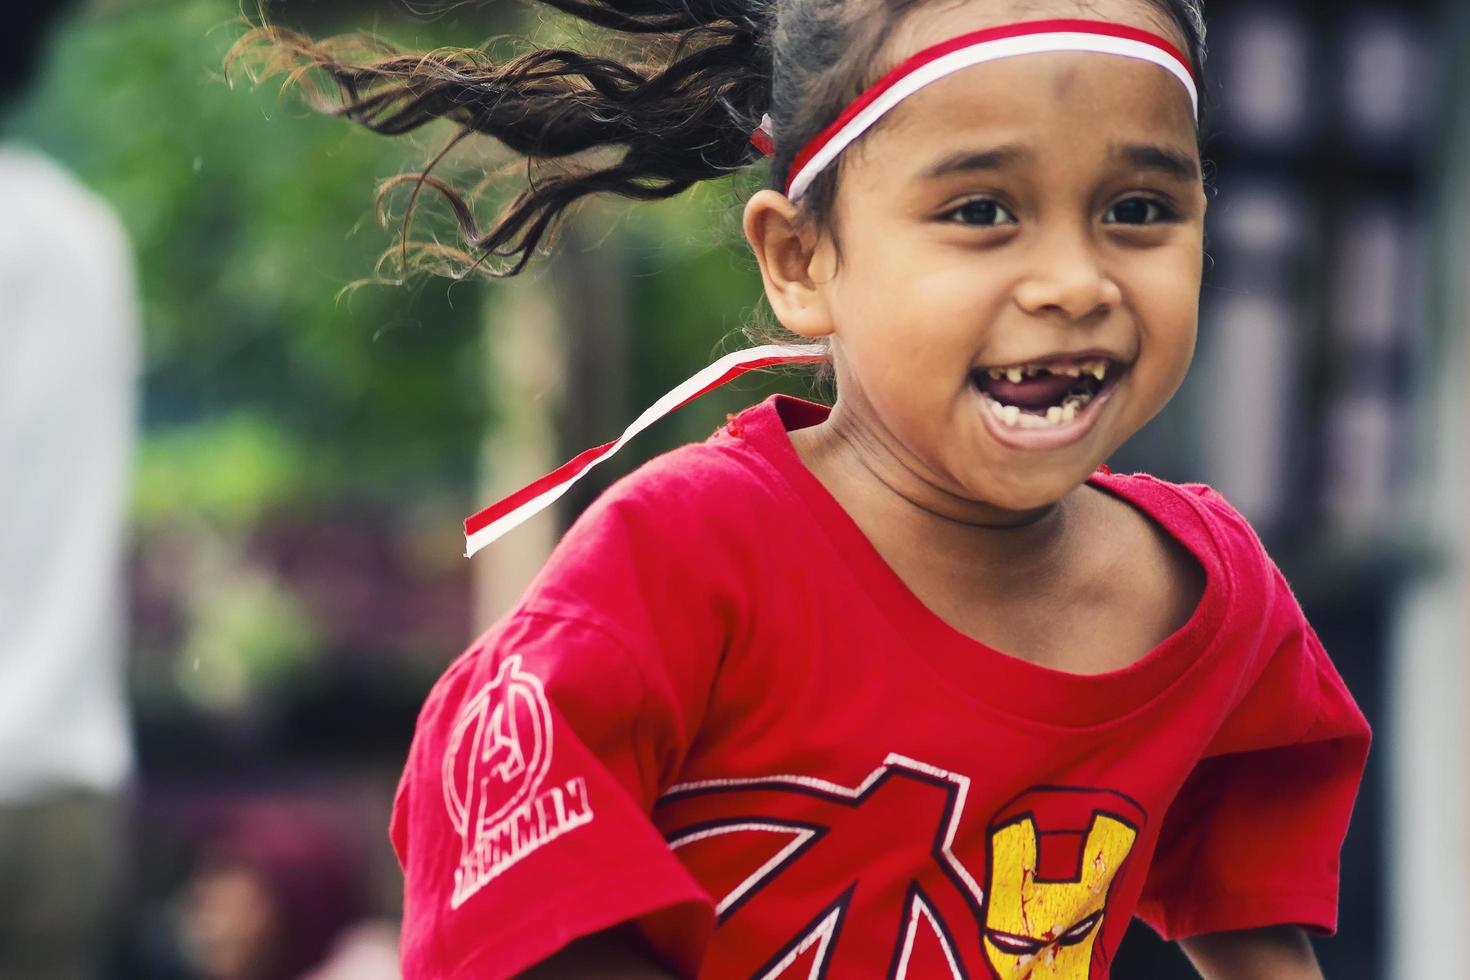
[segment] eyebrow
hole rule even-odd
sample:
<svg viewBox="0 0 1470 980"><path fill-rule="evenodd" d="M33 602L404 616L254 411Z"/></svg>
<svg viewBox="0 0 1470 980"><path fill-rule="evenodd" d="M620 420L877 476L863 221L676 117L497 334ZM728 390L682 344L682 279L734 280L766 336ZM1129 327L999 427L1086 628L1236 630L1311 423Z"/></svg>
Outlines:
<svg viewBox="0 0 1470 980"><path fill-rule="evenodd" d="M1136 169L1157 172L1185 182L1194 182L1200 180L1200 171L1198 165L1191 155L1166 147L1148 144L1128 144L1112 148L1114 156L1122 158Z"/></svg>
<svg viewBox="0 0 1470 980"><path fill-rule="evenodd" d="M987 150L965 150L945 156L918 173L918 180L932 180L958 173L971 173L1002 170L1027 160L1032 155L1023 146L1009 144ZM1126 162L1135 169L1156 172L1187 183L1200 180L1199 166L1190 155L1167 147L1150 144L1125 144L1112 147L1112 156Z"/></svg>
<svg viewBox="0 0 1470 980"><path fill-rule="evenodd" d="M942 158L920 172L917 176L919 180L931 180L957 173L979 172L1001 170L1029 158L1030 153L1020 146L1012 144L981 151L970 150L957 152Z"/></svg>

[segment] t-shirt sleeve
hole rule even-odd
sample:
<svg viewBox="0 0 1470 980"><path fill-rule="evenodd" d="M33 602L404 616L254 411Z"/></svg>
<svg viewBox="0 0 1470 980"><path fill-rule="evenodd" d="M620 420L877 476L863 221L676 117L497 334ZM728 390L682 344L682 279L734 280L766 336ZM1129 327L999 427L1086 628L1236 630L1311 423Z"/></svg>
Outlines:
<svg viewBox="0 0 1470 980"><path fill-rule="evenodd" d="M1326 935L1336 930L1340 851L1358 789L1370 741L1369 727L1275 566L1270 564L1267 602L1252 614L1266 616L1264 663L1168 810L1136 914L1167 940L1207 933L1288 924Z"/></svg>
<svg viewBox="0 0 1470 980"><path fill-rule="evenodd" d="M659 535L643 522L678 523L668 510L600 504L567 536L520 606L456 662L433 689L421 713L395 805L390 833L406 878L402 955L405 978L506 977L542 961L576 938L653 917L680 936L679 948L661 948L656 956L677 973L691 974L713 923L712 902L650 821L653 802L674 779L700 723L721 654L724 620L716 607L709 574L696 574L658 545Z"/></svg>
<svg viewBox="0 0 1470 980"><path fill-rule="evenodd" d="M664 754L678 749L666 742L674 706L649 704L652 695L619 642L594 625L523 612L502 625L446 673L425 704L395 804L391 836L405 873L403 964L406 978L509 977L553 954L568 942L657 911L687 915L690 930L707 929L709 899L672 853L648 817Z"/></svg>

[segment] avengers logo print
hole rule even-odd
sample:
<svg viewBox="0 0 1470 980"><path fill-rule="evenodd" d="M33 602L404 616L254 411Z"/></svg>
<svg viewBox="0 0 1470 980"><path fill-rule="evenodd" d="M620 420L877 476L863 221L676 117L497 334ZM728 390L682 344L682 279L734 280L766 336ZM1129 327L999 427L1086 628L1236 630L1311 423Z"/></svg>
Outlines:
<svg viewBox="0 0 1470 980"><path fill-rule="evenodd" d="M657 802L654 813L673 851L716 900L716 930L700 974L710 980L817 980L853 976L908 980L943 976L961 980L1098 980L1108 974L1109 959L1127 921L1107 918L1111 893L1148 819L1139 803L1116 791L1072 786L1035 786L1007 802L986 822L965 819L971 778L894 752L855 786L797 774L710 779L674 785Z"/></svg>
<svg viewBox="0 0 1470 980"><path fill-rule="evenodd" d="M1143 808L1127 795L1104 789L1041 786L1030 789L1003 806L994 819L989 832L984 951L994 976L1006 980L1086 980L1107 976L1110 944L1101 941L1112 886L1147 820Z"/></svg>
<svg viewBox="0 0 1470 980"><path fill-rule="evenodd" d="M506 657L492 680L464 705L453 727L442 764L442 782L446 809L464 845L449 906L456 909L500 874L542 846L593 819L585 781L581 776L542 790L553 756L552 714L540 678L522 669L521 656Z"/></svg>
<svg viewBox="0 0 1470 980"><path fill-rule="evenodd" d="M700 975L713 979L790 980L862 976L904 978L950 976L966 980L980 975L969 949L977 949L984 893L957 849L970 778L893 752L855 786L796 774L703 780L675 785L658 801L655 811L672 849L716 899L717 930ZM874 934L889 960L885 973L872 956ZM756 935L781 937L770 945L750 940ZM859 871L866 861L883 867Z"/></svg>

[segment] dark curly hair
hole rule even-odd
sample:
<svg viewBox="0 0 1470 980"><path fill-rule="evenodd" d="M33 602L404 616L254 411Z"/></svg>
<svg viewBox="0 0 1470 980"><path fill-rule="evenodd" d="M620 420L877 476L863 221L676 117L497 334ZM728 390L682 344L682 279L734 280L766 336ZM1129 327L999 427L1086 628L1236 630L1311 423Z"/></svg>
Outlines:
<svg viewBox="0 0 1470 980"><path fill-rule="evenodd" d="M893 25L923 0L537 0L609 33L629 53L615 57L562 48L538 48L498 61L481 49L454 48L407 54L363 35L319 40L262 22L238 41L226 58L226 69L240 61L256 81L284 72L322 112L343 116L384 135L404 134L443 118L459 127L455 138L421 171L387 180L379 194L409 182L415 191L404 216L400 260L408 272L408 229L419 188L430 187L447 202L466 242L465 250L431 247L417 253L425 266L457 256L461 273L473 269L496 278L518 274L575 201L597 193L648 201L674 196L700 181L723 177L765 159L749 138L767 112L778 135L769 173L769 186L783 190L795 153L882 72L875 58ZM449 150L470 133L491 136L532 163L562 162L550 176L534 178L484 230L465 194L431 173ZM1179 30L1197 78L1206 56L1202 0L1147 0ZM823 172L799 201L804 217L826 227L830 222L840 164ZM580 159L611 147L622 151L613 159ZM492 257L510 260L497 268L487 263Z"/></svg>

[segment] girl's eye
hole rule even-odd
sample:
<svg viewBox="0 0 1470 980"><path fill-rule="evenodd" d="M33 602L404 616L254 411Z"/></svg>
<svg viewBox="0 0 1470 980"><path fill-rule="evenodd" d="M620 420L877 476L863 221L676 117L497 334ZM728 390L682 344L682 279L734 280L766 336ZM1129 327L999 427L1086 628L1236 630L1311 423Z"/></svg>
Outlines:
<svg viewBox="0 0 1470 980"><path fill-rule="evenodd" d="M962 204L946 215L957 223L979 227L993 227L1016 223L1015 218L997 201L987 198L978 198Z"/></svg>
<svg viewBox="0 0 1470 980"><path fill-rule="evenodd" d="M1168 220L1174 217L1174 212L1161 202L1147 198L1137 197L1120 202L1108 210L1103 222L1131 225L1146 225Z"/></svg>

